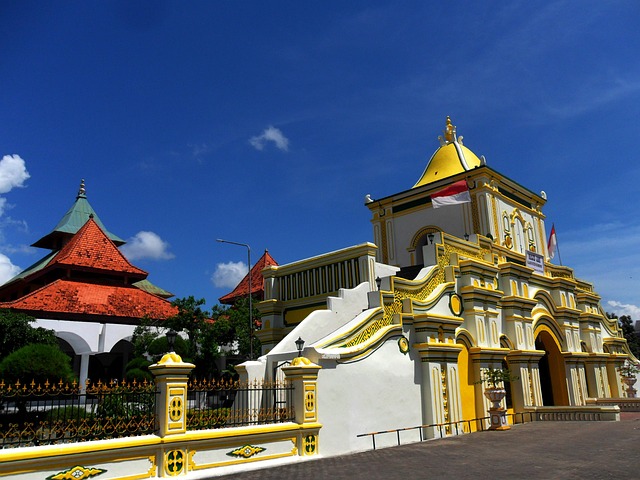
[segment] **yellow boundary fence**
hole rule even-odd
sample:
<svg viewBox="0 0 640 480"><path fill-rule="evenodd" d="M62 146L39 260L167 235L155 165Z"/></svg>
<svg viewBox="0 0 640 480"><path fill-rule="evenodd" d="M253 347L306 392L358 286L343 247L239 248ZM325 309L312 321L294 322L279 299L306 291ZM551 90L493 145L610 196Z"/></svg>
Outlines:
<svg viewBox="0 0 640 480"><path fill-rule="evenodd" d="M292 406L287 418L268 417L276 423L255 422L251 425L226 428L188 430L188 376L194 365L186 363L175 353L169 353L149 369L154 373L157 395L155 405L155 426L154 433L102 440L0 449L0 477L22 480L83 480L95 477L100 480L129 480L149 478L183 476L191 472L288 457L315 455L319 453L319 433L321 426L317 421L316 403L318 366L302 357L297 358L288 366L283 368L287 380L292 386Z"/></svg>

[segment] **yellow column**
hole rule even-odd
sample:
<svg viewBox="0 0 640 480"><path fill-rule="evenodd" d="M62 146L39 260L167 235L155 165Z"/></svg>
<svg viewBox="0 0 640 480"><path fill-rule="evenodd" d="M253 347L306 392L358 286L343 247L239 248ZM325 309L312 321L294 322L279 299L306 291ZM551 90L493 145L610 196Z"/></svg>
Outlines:
<svg viewBox="0 0 640 480"><path fill-rule="evenodd" d="M298 453L303 456L319 454L318 432L322 425L318 423L317 394L317 382L318 372L322 367L313 363L305 357L295 357L290 365L282 368L287 380L292 382L294 390L293 395L293 406L295 413L295 420L301 427L298 436Z"/></svg>
<svg viewBox="0 0 640 480"><path fill-rule="evenodd" d="M195 365L183 362L180 356L173 352L165 354L159 362L149 367L155 378L155 382L159 392L156 405L156 416L158 423L157 435L161 437L185 433L187 425L187 383L189 374ZM187 451L183 449L162 449L156 461L159 468L159 477L171 477L186 474L187 470Z"/></svg>

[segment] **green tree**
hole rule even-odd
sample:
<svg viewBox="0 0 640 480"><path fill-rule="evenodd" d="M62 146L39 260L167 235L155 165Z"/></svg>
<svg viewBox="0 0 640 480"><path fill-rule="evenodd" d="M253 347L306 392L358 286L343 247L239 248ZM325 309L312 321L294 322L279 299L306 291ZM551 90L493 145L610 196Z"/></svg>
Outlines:
<svg viewBox="0 0 640 480"><path fill-rule="evenodd" d="M174 300L171 304L178 308L178 313L162 322L163 327L172 329L178 332L185 332L188 337L189 347L188 354L189 358L194 359L198 356L199 348L202 337L202 333L206 323L210 321L210 312L201 307L207 302L203 298L197 300L192 296Z"/></svg>
<svg viewBox="0 0 640 480"><path fill-rule="evenodd" d="M260 352L261 344L255 334L256 329L260 327L260 313L255 307L256 301L252 301L253 310L252 319L253 321L252 328L250 328L249 317L249 302L247 296L236 301L233 307L226 309L223 316L225 316L228 323L228 332L226 339L228 344L237 343L237 353L241 356L249 358L250 352L250 338L252 339L254 358Z"/></svg>
<svg viewBox="0 0 640 480"><path fill-rule="evenodd" d="M634 323L629 315L624 315L620 317L619 316L618 321L624 337L627 341L629 348L635 357L640 359L640 338L634 327Z"/></svg>
<svg viewBox="0 0 640 480"><path fill-rule="evenodd" d="M57 341L53 330L49 330L41 327L33 327L31 324L35 322L35 318L25 314L14 312L8 309L0 309L0 359L3 359L13 352L29 344L36 344L57 345Z"/></svg>
<svg viewBox="0 0 640 480"><path fill-rule="evenodd" d="M617 320L619 328L621 329L623 336L627 341L627 343L631 352L635 357L640 359L640 336L634 327L634 323L630 315L624 315L619 317L614 313L606 313L607 318Z"/></svg>
<svg viewBox="0 0 640 480"><path fill-rule="evenodd" d="M140 325L135 330L132 340L136 357L157 361L168 349L166 338L166 329L172 329L183 334L177 337L174 349L183 359L196 365L193 374L200 378L209 378L222 374L216 368L216 360L226 351L230 351L234 354L247 359L250 351L249 344L250 335L247 298L239 300L232 308L218 304L209 311L204 307L206 301L191 296L175 300L171 303L179 309L177 314L163 321L153 321L147 318L142 320ZM131 375L141 376L141 362L135 362L135 368L132 363L131 370L136 369ZM259 312L253 308L254 331L259 324ZM253 352L260 352L260 343L253 334ZM184 341L183 336L188 337Z"/></svg>

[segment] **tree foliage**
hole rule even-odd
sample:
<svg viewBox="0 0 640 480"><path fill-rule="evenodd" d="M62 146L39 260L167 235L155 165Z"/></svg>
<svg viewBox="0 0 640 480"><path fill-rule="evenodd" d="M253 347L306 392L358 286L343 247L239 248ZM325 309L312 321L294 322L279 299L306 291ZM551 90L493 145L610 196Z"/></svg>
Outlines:
<svg viewBox="0 0 640 480"><path fill-rule="evenodd" d="M37 344L30 344L13 352L0 362L0 375L4 380L12 383L18 380L24 383L33 381L37 384L44 384L47 379L50 383L65 382L70 382L74 380L74 374L71 365L71 359L55 345Z"/></svg>
<svg viewBox="0 0 640 480"><path fill-rule="evenodd" d="M33 327L31 324L35 322L35 318L25 314L14 312L8 309L0 309L0 359L3 359L13 352L29 344L43 344L55 346L57 342L54 331L39 327Z"/></svg>
<svg viewBox="0 0 640 480"><path fill-rule="evenodd" d="M619 316L618 321L624 337L627 341L629 348L635 357L640 359L640 338L634 327L634 323L629 315L624 315L620 317Z"/></svg>
<svg viewBox="0 0 640 480"><path fill-rule="evenodd" d="M635 330L634 323L630 315L623 315L619 317L614 313L608 313L607 311L606 316L610 319L616 319L623 335L626 340L631 352L636 358L640 359L640 333Z"/></svg>
<svg viewBox="0 0 640 480"><path fill-rule="evenodd" d="M194 374L200 378L209 378L223 374L216 369L216 360L224 355L243 360L249 357L249 344L248 299L242 299L232 307L216 305L210 311L205 308L205 300L188 297L174 300L172 304L178 308L178 314L159 322L144 318L133 334L134 354L156 362L168 350L166 331L171 328L180 334L176 339L174 349L184 360L196 364ZM137 365L130 370L137 369L130 374L140 377L141 366ZM259 312L254 308L254 327L259 324ZM260 344L254 334L254 352L259 352Z"/></svg>

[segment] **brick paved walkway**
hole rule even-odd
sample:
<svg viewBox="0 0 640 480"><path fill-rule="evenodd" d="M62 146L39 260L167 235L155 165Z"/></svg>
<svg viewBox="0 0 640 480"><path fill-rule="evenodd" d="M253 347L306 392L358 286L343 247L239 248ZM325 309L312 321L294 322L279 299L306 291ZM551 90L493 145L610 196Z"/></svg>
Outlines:
<svg viewBox="0 0 640 480"><path fill-rule="evenodd" d="M586 480L597 479L640 480L640 413L621 414L622 422L539 422L517 425L504 432L483 432L341 456L324 458L220 476L211 475L203 478L254 480L321 479L342 480L367 479L450 479L463 480L467 479Z"/></svg>

